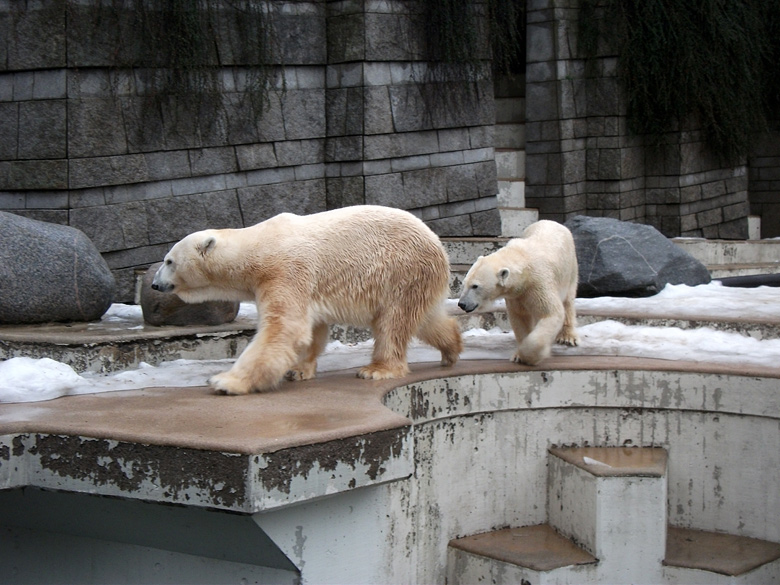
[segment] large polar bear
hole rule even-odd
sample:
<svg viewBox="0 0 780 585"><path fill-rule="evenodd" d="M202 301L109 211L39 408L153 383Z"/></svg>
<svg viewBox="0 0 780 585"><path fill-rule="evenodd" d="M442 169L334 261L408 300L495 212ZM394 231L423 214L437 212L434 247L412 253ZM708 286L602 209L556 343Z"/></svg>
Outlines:
<svg viewBox="0 0 780 585"><path fill-rule="evenodd" d="M458 304L467 313L501 297L505 297L508 316L518 344L518 349L512 361L531 365L535 365L550 355L553 342L577 346L575 302L578 279L578 268L573 236L566 227L553 221L541 220L528 227L522 237L510 240L505 247L487 256L480 256L464 278L463 291Z"/></svg>
<svg viewBox="0 0 780 585"><path fill-rule="evenodd" d="M358 371L361 378L380 379L399 377L408 373L406 350L412 335L442 351L442 366L455 364L463 345L457 321L445 315L444 302L448 292L449 258L437 237L424 223L408 212L380 206L356 206L304 216L284 213L253 226L241 229L205 230L188 235L171 249L153 278L152 288L177 294L185 302L194 303L212 300L253 300L258 305L258 333L229 371L213 376L209 382L219 393L241 394L273 388L286 376L291 379L309 379L315 376L317 358L327 343L330 323L340 323L372 327L375 341L372 362Z"/></svg>

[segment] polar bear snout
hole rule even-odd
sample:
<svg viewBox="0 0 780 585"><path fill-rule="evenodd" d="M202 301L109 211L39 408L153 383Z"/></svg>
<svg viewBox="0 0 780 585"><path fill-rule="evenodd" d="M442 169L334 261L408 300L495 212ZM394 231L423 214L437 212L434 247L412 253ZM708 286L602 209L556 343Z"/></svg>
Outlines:
<svg viewBox="0 0 780 585"><path fill-rule="evenodd" d="M173 291L174 287L173 283L166 279L163 273L164 268L165 270L165 265L162 265L156 272L151 285L152 289L161 292L169 292Z"/></svg>
<svg viewBox="0 0 780 585"><path fill-rule="evenodd" d="M459 299L458 306L460 308L465 312L469 313L475 310L479 305L479 303L469 299L464 296Z"/></svg>
<svg viewBox="0 0 780 585"><path fill-rule="evenodd" d="M173 290L174 286L170 283L162 284L154 282L153 282L151 286L154 290L156 290L160 292L170 292Z"/></svg>

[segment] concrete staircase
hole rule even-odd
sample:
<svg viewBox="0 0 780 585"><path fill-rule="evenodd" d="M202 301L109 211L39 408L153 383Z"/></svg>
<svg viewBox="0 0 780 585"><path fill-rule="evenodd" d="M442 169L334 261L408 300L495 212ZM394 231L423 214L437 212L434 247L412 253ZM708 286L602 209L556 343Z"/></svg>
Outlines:
<svg viewBox="0 0 780 585"><path fill-rule="evenodd" d="M501 221L501 235L512 237L519 236L527 226L538 220L538 210L525 208L525 82L522 76L504 78L497 81L495 91L496 116L494 145L498 184L498 205Z"/></svg>
<svg viewBox="0 0 780 585"><path fill-rule="evenodd" d="M547 524L506 529L455 539L448 544L448 585L483 583L505 584L588 583L771 583L780 575L780 544L745 537L667 526L667 450L658 448L601 447L569 448L553 447L548 452Z"/></svg>

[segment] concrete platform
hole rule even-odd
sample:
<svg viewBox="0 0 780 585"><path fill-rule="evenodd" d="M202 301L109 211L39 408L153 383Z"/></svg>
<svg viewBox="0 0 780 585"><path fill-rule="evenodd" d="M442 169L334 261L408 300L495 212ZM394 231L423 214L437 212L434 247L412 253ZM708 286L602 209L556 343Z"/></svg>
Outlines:
<svg viewBox="0 0 780 585"><path fill-rule="evenodd" d="M448 370L434 364L414 364L411 375L396 381L363 381L352 371L331 372L307 382L286 382L273 392L240 397L216 396L207 388L161 388L66 397L46 402L0 405L0 546L0 563L18 569L0 582L51 582L53 574L28 561L36 550L50 550L53 567L66 567L78 582L89 582L81 567L101 567L116 582L127 582L111 570L112 559L137 559L136 564L160 562L173 573L206 556L208 569L259 581L324 583L441 582L446 576L448 542L457 536L484 532L503 526L544 524L547 447L604 444L662 445L670 454L669 506L676 524L780 541L776 514L780 481L778 453L766 448L779 442L780 368L750 368L644 359L555 356L534 368L496 360L463 361ZM235 535L250 535L260 550L240 552L214 536L215 524ZM62 494L74 494L85 517L77 522ZM156 527L170 518L171 531L162 537ZM172 550L164 561L154 561L157 549ZM598 567L590 572L597 583L608 577ZM23 512L28 504L47 511L44 515ZM252 560L252 565L223 564L234 558ZM56 548L47 534L57 530ZM586 583L579 572L570 582ZM23 490L39 489L34 498Z"/></svg>
<svg viewBox="0 0 780 585"><path fill-rule="evenodd" d="M597 563L597 559L557 532L547 524L505 529L451 540L449 546L473 555L477 555L528 568L537 571L549 571L567 566Z"/></svg>
<svg viewBox="0 0 780 585"><path fill-rule="evenodd" d="M730 576L738 576L749 572L767 563L780 559L780 543L769 542L740 536L675 527L670 527L667 534L666 557L664 563L667 566L704 570Z"/></svg>
<svg viewBox="0 0 780 585"><path fill-rule="evenodd" d="M609 477L631 476L636 477L660 477L666 473L667 454L666 450L660 448L652 449L623 448L605 449L594 447L574 447L564 448L552 447L549 452L559 458L596 476Z"/></svg>

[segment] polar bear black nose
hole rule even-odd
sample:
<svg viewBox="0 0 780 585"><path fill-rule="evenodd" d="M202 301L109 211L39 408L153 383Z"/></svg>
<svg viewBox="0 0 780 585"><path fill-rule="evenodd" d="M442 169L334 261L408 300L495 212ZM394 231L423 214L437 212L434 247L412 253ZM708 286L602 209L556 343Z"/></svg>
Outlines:
<svg viewBox="0 0 780 585"><path fill-rule="evenodd" d="M152 289L156 290L160 292L171 292L174 288L172 284L163 284L155 282L154 281L151 285Z"/></svg>
<svg viewBox="0 0 780 585"><path fill-rule="evenodd" d="M476 307L476 305L470 302L460 300L458 303L459 308L468 313L468 312L472 312Z"/></svg>

